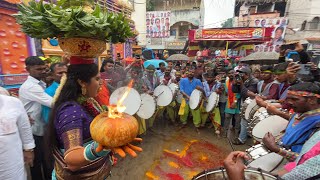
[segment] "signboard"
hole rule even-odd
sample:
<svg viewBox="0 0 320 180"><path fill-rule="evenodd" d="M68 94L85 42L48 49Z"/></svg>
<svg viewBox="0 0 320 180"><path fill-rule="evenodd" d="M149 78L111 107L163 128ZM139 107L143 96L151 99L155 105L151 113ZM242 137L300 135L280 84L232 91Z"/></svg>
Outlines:
<svg viewBox="0 0 320 180"><path fill-rule="evenodd" d="M264 37L265 33L265 29L263 28L240 28L242 29L236 28L238 29L200 29L196 30L195 35L195 40L244 40L257 39L261 39Z"/></svg>
<svg viewBox="0 0 320 180"><path fill-rule="evenodd" d="M146 37L149 38L168 38L170 35L170 20L171 12L169 11L148 11L146 14Z"/></svg>
<svg viewBox="0 0 320 180"><path fill-rule="evenodd" d="M185 46L185 42L167 42L166 45L166 49L178 50L182 50Z"/></svg>
<svg viewBox="0 0 320 180"><path fill-rule="evenodd" d="M254 52L280 52L280 47L284 42L285 33L288 22L289 21L285 18L275 18L271 19L255 19L254 22L255 22L254 26L257 27L263 27L274 28L273 32L271 37L272 37L271 41L265 43L260 45L256 45L254 48Z"/></svg>

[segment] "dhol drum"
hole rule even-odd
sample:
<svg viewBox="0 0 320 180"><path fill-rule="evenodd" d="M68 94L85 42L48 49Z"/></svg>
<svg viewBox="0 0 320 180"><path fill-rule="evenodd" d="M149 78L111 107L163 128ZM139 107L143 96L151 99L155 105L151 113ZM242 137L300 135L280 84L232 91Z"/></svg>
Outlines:
<svg viewBox="0 0 320 180"><path fill-rule="evenodd" d="M141 94L141 101L142 99L141 105L137 113L137 114L140 118L147 119L151 118L155 112L156 108L156 103L154 99L151 95L144 93L145 94Z"/></svg>
<svg viewBox="0 0 320 180"><path fill-rule="evenodd" d="M262 107L260 107L254 114L252 120L261 113L267 112L266 108Z"/></svg>
<svg viewBox="0 0 320 180"><path fill-rule="evenodd" d="M258 141L260 141L261 143L263 136L264 138L265 134L269 132L273 134L273 136L278 137L282 134L280 133L285 130L289 122L285 119L279 116L275 115L269 115L259 121L259 119L256 120L260 122L254 122L257 124L253 126L252 133L252 137Z"/></svg>
<svg viewBox="0 0 320 180"><path fill-rule="evenodd" d="M193 177L192 180L228 180L228 176L226 170L223 168L216 168L218 169L214 169L206 170ZM268 172L266 172L260 169L250 168L244 170L245 178L247 180L275 180L280 179L276 176L275 176Z"/></svg>
<svg viewBox="0 0 320 180"><path fill-rule="evenodd" d="M191 94L189 102L190 109L194 110L195 109L199 108L202 98L202 92L196 89L191 93Z"/></svg>
<svg viewBox="0 0 320 180"><path fill-rule="evenodd" d="M173 94L171 90L168 86L164 85L160 85L156 88L155 89L153 94L156 99L156 102L158 106L162 106L163 107L167 106L172 102L173 98Z"/></svg>
<svg viewBox="0 0 320 180"><path fill-rule="evenodd" d="M252 135L252 131L253 129L256 125L258 123L269 116L269 115L265 108L262 107L258 109L251 120L249 122L248 120L248 125L247 129L250 136L253 137Z"/></svg>
<svg viewBox="0 0 320 180"><path fill-rule="evenodd" d="M258 108L259 110L259 106L257 104L255 99L251 99L249 96L244 102L241 109L241 114L240 112L241 118L242 118L248 121L250 121L254 114L257 110Z"/></svg>
<svg viewBox="0 0 320 180"><path fill-rule="evenodd" d="M248 167L259 168L265 171L270 172L277 168L280 165L284 158L276 153L270 152L266 147L261 144L260 144L253 146L245 151L247 152L247 153L251 160L246 162Z"/></svg>
<svg viewBox="0 0 320 180"><path fill-rule="evenodd" d="M218 106L219 100L219 95L215 92L214 92L209 96L208 101L206 107L206 112L210 112L215 108Z"/></svg>
<svg viewBox="0 0 320 180"><path fill-rule="evenodd" d="M124 100L122 104L122 105L126 107L125 111L124 112L130 115L132 115L136 114L139 109L141 105L141 99L140 94L136 90L132 88L130 89L127 87L122 87L117 89L111 94L110 99L110 105L117 105L118 101L122 98L125 93L125 92L129 91L128 95L127 96Z"/></svg>

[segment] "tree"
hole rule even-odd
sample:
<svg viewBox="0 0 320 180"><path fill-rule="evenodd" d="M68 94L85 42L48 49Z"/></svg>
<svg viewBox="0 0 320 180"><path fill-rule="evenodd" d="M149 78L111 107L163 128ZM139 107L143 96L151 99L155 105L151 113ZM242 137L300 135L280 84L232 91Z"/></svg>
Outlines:
<svg viewBox="0 0 320 180"><path fill-rule="evenodd" d="M233 18L230 18L226 20L226 21L221 24L222 28L232 28L233 26Z"/></svg>
<svg viewBox="0 0 320 180"><path fill-rule="evenodd" d="M149 11L154 11L154 2L151 0L147 0L146 3L146 10Z"/></svg>

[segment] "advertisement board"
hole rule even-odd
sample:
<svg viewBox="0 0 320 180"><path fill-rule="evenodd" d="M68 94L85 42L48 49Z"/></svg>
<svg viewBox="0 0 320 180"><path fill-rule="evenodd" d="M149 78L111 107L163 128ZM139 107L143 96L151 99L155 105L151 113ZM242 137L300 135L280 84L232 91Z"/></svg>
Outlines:
<svg viewBox="0 0 320 180"><path fill-rule="evenodd" d="M147 38L168 38L170 35L170 20L171 12L169 11L148 11L146 14L146 34Z"/></svg>

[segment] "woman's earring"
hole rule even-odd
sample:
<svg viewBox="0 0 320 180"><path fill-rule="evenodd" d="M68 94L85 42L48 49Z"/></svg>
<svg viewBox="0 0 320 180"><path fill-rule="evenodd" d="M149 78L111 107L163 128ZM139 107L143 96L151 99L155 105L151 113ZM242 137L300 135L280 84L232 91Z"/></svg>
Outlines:
<svg viewBox="0 0 320 180"><path fill-rule="evenodd" d="M82 87L81 89L83 97L84 96L87 94L87 91L85 87Z"/></svg>

